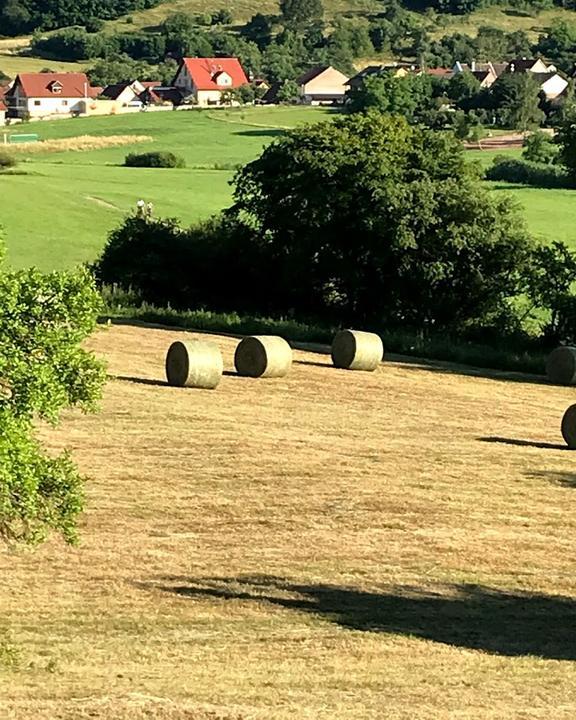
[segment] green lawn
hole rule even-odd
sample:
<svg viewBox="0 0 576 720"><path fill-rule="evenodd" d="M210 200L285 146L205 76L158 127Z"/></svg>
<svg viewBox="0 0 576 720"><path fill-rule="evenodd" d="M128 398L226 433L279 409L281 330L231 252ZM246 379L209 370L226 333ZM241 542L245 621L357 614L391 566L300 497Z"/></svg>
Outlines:
<svg viewBox="0 0 576 720"><path fill-rule="evenodd" d="M236 165L245 163L258 155L262 148L290 126L331 117L330 111L310 108L255 108L234 110L152 113L40 123L26 127L46 140L84 135L147 135L153 138L152 142L85 152L62 152L24 157L19 169L25 174L0 176L0 224L6 228L9 261L15 268L35 265L45 270L70 266L95 259L104 245L107 235L142 198L153 203L157 215L181 218L186 224L207 217L225 207L231 200L230 182ZM576 246L576 194L566 190L544 190L492 183L493 191L511 193L522 206L531 231L544 239L559 239ZM125 168L121 165L128 151L153 149L174 151L185 158L188 168L181 170L160 170ZM496 153L470 151L468 156L486 166ZM18 126L13 132L23 132Z"/></svg>
<svg viewBox="0 0 576 720"><path fill-rule="evenodd" d="M9 261L16 268L33 264L45 270L68 266L95 259L104 243L108 232L143 198L154 203L158 215L178 217L187 222L206 217L228 205L231 195L229 184L235 165L249 161L284 128L327 117L330 111L304 108L281 108L273 110L264 108L236 111L145 113L112 117L37 123L25 129L40 133L41 139L63 138L86 134L97 135L150 135L154 142L95 151L51 153L24 159L20 168L28 174L0 176L0 222L7 232ZM148 149L171 150L186 158L186 170L156 170L120 167L128 151ZM13 132L23 132L19 126Z"/></svg>

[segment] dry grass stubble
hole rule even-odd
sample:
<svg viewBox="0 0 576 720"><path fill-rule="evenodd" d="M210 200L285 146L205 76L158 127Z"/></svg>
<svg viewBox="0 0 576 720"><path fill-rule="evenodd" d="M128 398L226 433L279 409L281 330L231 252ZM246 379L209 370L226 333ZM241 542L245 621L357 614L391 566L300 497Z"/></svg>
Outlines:
<svg viewBox="0 0 576 720"><path fill-rule="evenodd" d="M187 333L119 326L98 333L90 344L108 359L111 377L101 416L85 417L71 412L60 431L41 430L53 450L68 446L90 479L80 549L68 549L55 539L33 553L2 553L1 626L22 655L19 669L0 669L0 719L101 717L107 720L247 718L410 718L421 719L573 718L576 713L575 661L576 581L573 572L576 482L574 456L563 448L558 424L574 393L569 388L468 376L433 365L387 363L371 374L332 369L329 357L296 352L293 371L283 379L257 380L226 375L215 392L172 388L162 384L165 349ZM226 368L232 371L235 340L210 337L223 347Z"/></svg>
<svg viewBox="0 0 576 720"><path fill-rule="evenodd" d="M65 138L23 143L6 146L9 150L17 153L28 154L35 154L72 151L73 152L79 152L103 149L153 141L152 136L140 135L121 135L99 136L84 135L70 138Z"/></svg>

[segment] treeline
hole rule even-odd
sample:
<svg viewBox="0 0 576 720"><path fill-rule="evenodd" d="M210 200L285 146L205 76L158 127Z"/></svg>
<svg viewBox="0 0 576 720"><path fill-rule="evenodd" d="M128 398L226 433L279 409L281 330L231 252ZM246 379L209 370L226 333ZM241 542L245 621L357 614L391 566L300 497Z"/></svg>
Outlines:
<svg viewBox="0 0 576 720"><path fill-rule="evenodd" d="M132 11L146 9L156 5L162 0L0 0L0 35L16 35L28 33L38 30L50 30L67 26L83 24L92 19L111 20Z"/></svg>

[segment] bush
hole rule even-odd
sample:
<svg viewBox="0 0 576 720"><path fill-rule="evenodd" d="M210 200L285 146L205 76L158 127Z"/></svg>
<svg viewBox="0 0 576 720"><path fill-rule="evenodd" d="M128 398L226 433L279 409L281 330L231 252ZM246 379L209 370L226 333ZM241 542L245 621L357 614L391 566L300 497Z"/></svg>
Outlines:
<svg viewBox="0 0 576 720"><path fill-rule="evenodd" d="M575 186L565 169L560 166L509 158L502 156L497 156L494 160L493 164L486 172L485 176L487 180L509 182L543 188L571 188Z"/></svg>
<svg viewBox="0 0 576 720"><path fill-rule="evenodd" d="M12 168L17 165L17 159L12 155L6 152L0 150L0 171Z"/></svg>
<svg viewBox="0 0 576 720"><path fill-rule="evenodd" d="M163 151L156 151L145 153L131 153L126 156L124 164L127 167L167 168L185 168L185 160L171 152Z"/></svg>

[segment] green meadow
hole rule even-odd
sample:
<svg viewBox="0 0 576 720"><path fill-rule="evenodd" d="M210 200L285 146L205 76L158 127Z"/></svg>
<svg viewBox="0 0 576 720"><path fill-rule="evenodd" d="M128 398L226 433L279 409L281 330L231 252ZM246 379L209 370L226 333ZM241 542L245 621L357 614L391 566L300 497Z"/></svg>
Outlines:
<svg viewBox="0 0 576 720"><path fill-rule="evenodd" d="M106 241L107 234L130 212L141 198L154 204L156 215L179 218L186 223L208 217L229 204L231 197L230 183L235 167L256 157L266 145L288 128L331 117L330 110L310 108L252 108L230 110L142 113L118 116L35 123L25 127L24 132L37 132L42 140L65 139L85 135L96 136L105 140L106 136L150 136L150 141L99 150L20 154L21 161L16 174L0 174L0 223L6 230L9 263L17 268L35 265L44 270L66 267L95 259ZM531 231L537 236L550 240L557 239L576 244L576 205L573 191L533 189L496 183L491 185L493 191L511 193L520 204ZM127 152L151 150L172 150L184 157L188 166L181 170L166 170L123 168L122 163ZM488 163L493 154L470 151L470 157ZM12 132L23 132L17 126Z"/></svg>

